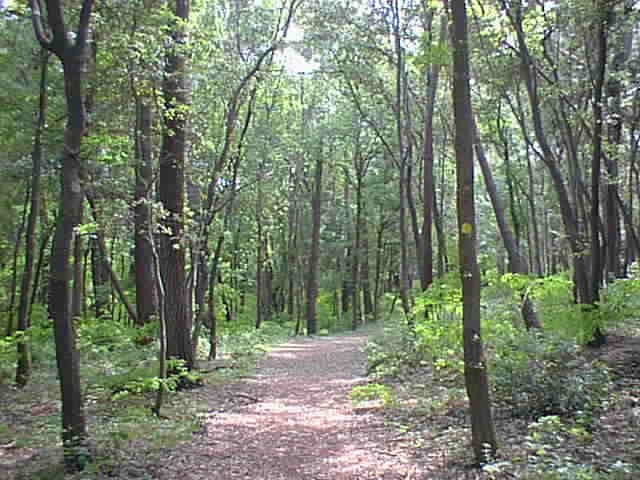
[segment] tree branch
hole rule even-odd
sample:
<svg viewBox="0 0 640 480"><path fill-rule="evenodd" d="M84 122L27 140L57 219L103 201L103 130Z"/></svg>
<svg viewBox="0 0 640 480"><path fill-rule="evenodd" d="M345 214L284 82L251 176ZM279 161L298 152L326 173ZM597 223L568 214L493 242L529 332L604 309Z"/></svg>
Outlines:
<svg viewBox="0 0 640 480"><path fill-rule="evenodd" d="M77 36L75 47L77 52L81 52L85 47L87 42L89 27L90 20L94 2L94 0L84 0L82 5L78 27Z"/></svg>
<svg viewBox="0 0 640 480"><path fill-rule="evenodd" d="M31 9L32 13L32 22L35 34L38 41L44 49L51 51L52 47L52 42L45 30L43 25L40 4L39 0L29 0L29 5Z"/></svg>

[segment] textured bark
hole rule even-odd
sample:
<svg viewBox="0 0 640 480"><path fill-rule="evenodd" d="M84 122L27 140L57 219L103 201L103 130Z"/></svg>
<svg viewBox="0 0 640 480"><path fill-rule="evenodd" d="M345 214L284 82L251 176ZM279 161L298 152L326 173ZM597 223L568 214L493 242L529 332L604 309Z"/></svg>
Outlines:
<svg viewBox="0 0 640 480"><path fill-rule="evenodd" d="M173 13L180 22L174 22L172 37L174 45L170 46L166 56L166 63L162 88L166 111L163 119L164 127L160 159L160 169L158 195L165 211L162 223L165 231L161 236L159 253L165 292L165 317L167 325L167 357L183 360L188 368L192 368L194 362L191 335L192 318L189 298L187 288L185 246L183 237L184 223L184 201L186 146L186 135L188 99L188 88L185 52L181 49L188 39L184 30L189 18L189 0L175 0L172 4Z"/></svg>
<svg viewBox="0 0 640 480"><path fill-rule="evenodd" d="M463 298L463 324L465 380L469 400L472 431L472 445L476 459L479 464L485 463L494 457L497 446L492 418L489 391L487 369L483 354L480 314L480 274L477 261L474 192L473 131L473 116L471 108L469 80L469 59L467 37L467 20L465 0L453 0L451 3L453 20L452 33L454 74L453 79L453 98L456 136L455 140L457 183L457 197L459 252Z"/></svg>
<svg viewBox="0 0 640 480"><path fill-rule="evenodd" d="M64 8L59 0L46 0L48 29L43 25L39 0L30 0L34 32L42 47L54 53L62 62L67 113L62 157L60 202L50 261L49 294L49 314L53 321L58 372L60 380L62 403L62 437L64 448L65 465L68 471L82 470L90 457L87 445L87 434L79 370L79 358L75 343L75 335L71 313L71 291L69 285L72 275L70 260L75 233L81 217L83 195L80 177L80 145L86 129L86 116L83 91L83 71L86 64L86 53L90 19L93 7L93 0L84 0L80 11L78 28L74 39L67 34L67 26L64 20Z"/></svg>

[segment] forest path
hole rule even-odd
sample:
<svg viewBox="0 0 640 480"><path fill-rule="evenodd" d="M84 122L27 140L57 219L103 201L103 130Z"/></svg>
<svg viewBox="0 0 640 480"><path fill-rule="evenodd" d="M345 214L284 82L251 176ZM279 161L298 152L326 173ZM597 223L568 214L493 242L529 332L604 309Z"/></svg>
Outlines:
<svg viewBox="0 0 640 480"><path fill-rule="evenodd" d="M274 480L358 480L375 479L404 480L421 478L419 464L410 451L393 440L399 433L386 425L381 414L354 411L349 397L352 387L365 382L366 354L362 351L368 337L365 332L332 337L297 338L274 349L259 362L254 376L225 388L225 395L245 399L244 405L236 405L220 411L221 404L212 405L201 435L166 456L154 476L162 480L233 479Z"/></svg>

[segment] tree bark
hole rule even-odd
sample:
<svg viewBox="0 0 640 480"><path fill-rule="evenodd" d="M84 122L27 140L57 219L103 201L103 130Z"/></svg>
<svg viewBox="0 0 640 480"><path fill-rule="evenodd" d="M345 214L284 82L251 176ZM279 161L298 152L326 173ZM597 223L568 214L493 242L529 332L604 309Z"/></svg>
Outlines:
<svg viewBox="0 0 640 480"><path fill-rule="evenodd" d="M69 285L72 275L70 260L75 233L81 217L83 195L80 177L80 145L86 129L86 116L83 91L83 71L86 64L90 17L93 9L93 0L84 0L80 11L78 27L74 38L66 34L68 30L64 20L64 9L60 0L50 0L46 1L48 29L43 26L39 0L29 0L36 37L42 46L53 53L62 61L67 114L62 157L60 202L50 261L49 293L49 315L53 319L58 372L61 387L62 407L62 437L66 470L71 471L82 470L90 458L79 370L79 358L75 343L75 335L71 313L71 292Z"/></svg>
<svg viewBox="0 0 640 480"><path fill-rule="evenodd" d="M593 308L597 308L600 296L600 289L602 282L602 271L600 237L600 188L603 128L603 96L607 58L607 25L609 18L607 0L596 0L595 5L597 10L596 17L596 26L597 58L594 78L593 101L592 107L593 111L593 128L591 174L591 258L592 262L591 271L591 301ZM605 343L606 339L599 326L595 326L592 343L599 346Z"/></svg>
<svg viewBox="0 0 640 480"><path fill-rule="evenodd" d="M189 0L174 0L172 12L175 17L172 28L172 43L166 55L166 64L162 88L166 111L163 118L164 128L160 159L160 170L158 195L165 211L162 222L164 230L160 243L160 256L165 293L165 315L167 326L167 356L185 361L186 368L192 369L194 362L191 335L192 317L187 287L185 249L183 234L184 226L184 195L186 148L186 137L188 98L188 87L186 67L186 53L183 48L187 40L185 25L189 18Z"/></svg>
<svg viewBox="0 0 640 480"><path fill-rule="evenodd" d="M465 0L452 0L452 33L454 74L453 79L453 98L456 136L455 140L457 183L457 197L459 252L463 299L463 333L465 373L465 381L469 399L472 431L472 445L478 465L485 463L494 457L497 446L491 411L489 392L487 369L483 354L480 313L480 274L477 261L474 191L473 134L473 116L471 108L469 80L469 61L467 33L467 18Z"/></svg>
<svg viewBox="0 0 640 480"><path fill-rule="evenodd" d="M158 294L154 277L153 238L147 230L152 227L149 220L151 215L150 196L153 180L152 127L152 108L148 99L141 98L136 94L136 127L135 132L136 176L134 206L134 219L135 223L134 232L134 251L137 323L142 326L158 314Z"/></svg>

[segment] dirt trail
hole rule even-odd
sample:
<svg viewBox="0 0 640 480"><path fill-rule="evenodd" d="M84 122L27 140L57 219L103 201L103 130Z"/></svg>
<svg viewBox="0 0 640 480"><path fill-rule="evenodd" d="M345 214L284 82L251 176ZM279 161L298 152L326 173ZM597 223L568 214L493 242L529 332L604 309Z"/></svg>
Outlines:
<svg viewBox="0 0 640 480"><path fill-rule="evenodd" d="M224 394L245 400L245 404L222 411L213 410L206 421L203 433L191 442L172 452L154 474L155 478L166 480L225 479L277 480L320 480L413 479L422 478L419 464L410 451L404 450L394 438L398 432L385 425L380 415L355 412L349 399L350 388L364 382L365 358L362 348L367 340L364 334L345 336L294 340L275 349L260 361L254 376L231 386Z"/></svg>

